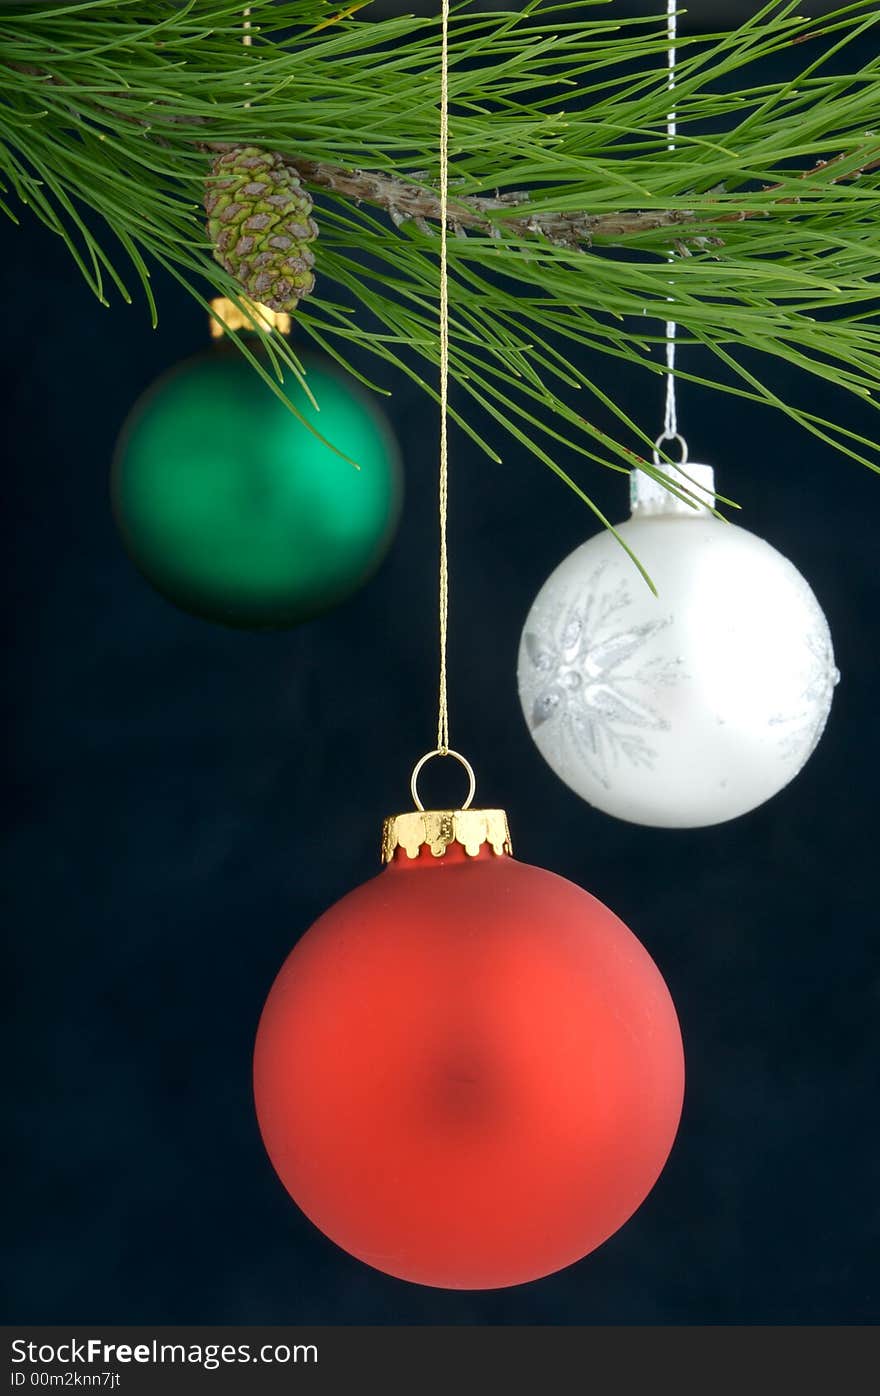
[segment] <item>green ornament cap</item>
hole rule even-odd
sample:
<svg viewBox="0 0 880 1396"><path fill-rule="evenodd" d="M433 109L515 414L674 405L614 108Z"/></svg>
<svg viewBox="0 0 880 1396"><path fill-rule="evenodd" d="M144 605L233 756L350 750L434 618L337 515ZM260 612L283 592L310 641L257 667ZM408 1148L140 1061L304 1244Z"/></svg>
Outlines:
<svg viewBox="0 0 880 1396"><path fill-rule="evenodd" d="M232 148L217 157L206 185L204 202L208 218L207 229L216 259L252 299L278 312L295 310L301 299L314 290L314 254L310 245L318 237L318 227L311 215L314 204L295 171L276 153L249 146Z"/></svg>

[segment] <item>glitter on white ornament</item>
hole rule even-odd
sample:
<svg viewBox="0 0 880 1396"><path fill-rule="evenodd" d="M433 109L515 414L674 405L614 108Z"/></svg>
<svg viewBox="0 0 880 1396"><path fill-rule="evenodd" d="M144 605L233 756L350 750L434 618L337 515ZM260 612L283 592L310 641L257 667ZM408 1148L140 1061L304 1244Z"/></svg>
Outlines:
<svg viewBox="0 0 880 1396"><path fill-rule="evenodd" d="M808 583L788 560L755 534L713 517L714 477L711 467L691 464L663 469L710 504L695 509L637 470L632 476L632 517L617 530L649 573L659 593L654 596L616 539L608 531L583 543L556 568L541 590L526 620L520 646L518 680L524 715L536 745L557 775L591 805L624 820L661 827L698 827L724 822L754 809L788 784L809 758L825 727L838 675L827 621Z"/></svg>

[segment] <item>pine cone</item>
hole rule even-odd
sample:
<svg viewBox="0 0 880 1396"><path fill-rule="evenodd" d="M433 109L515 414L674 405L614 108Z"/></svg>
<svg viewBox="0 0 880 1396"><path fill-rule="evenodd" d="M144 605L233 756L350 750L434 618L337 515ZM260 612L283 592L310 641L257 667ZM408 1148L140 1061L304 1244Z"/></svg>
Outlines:
<svg viewBox="0 0 880 1396"><path fill-rule="evenodd" d="M204 202L208 217L207 228L216 260L232 275L251 299L276 311L291 311L314 289L314 255L309 244L318 236L318 228L311 216L313 202L296 174L278 154L253 147L238 147L221 154L214 162L212 176L207 182Z"/></svg>

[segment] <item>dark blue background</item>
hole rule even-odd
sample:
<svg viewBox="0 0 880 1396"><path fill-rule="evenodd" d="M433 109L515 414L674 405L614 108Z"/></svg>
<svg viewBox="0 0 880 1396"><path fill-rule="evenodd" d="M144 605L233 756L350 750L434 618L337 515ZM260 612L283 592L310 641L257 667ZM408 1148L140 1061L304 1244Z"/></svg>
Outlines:
<svg viewBox="0 0 880 1396"><path fill-rule="evenodd" d="M516 700L514 670L519 628L536 590L554 564L594 528L590 517L550 473L515 447L498 467L453 433L451 692L454 740L477 764L482 802L508 807L518 855L590 887L635 929L664 971L681 1016L690 1073L684 1120L671 1160L649 1200L625 1228L579 1266L531 1286L491 1293L448 1293L409 1286L368 1269L328 1243L291 1205L263 1155L249 1095L252 1038L264 995L291 945L325 907L375 871L381 816L405 807L412 760L432 743L435 670L435 445L427 399L398 379L389 407L406 459L408 491L400 534L381 573L352 603L322 621L278 636L231 633L187 617L154 595L127 561L111 520L106 480L116 432L135 397L161 370L206 342L196 305L160 279L161 331L150 332L143 303L104 310L91 299L61 245L25 214L24 230L4 230L2 378L6 394L6 619L9 643L6 916L10 1277L6 1321L153 1323L868 1323L876 1317L876 1077L878 988L875 903L877 525L880 482L767 411L686 386L680 404L693 458L715 462L721 488L744 505L743 523L786 553L810 580L828 615L843 676L825 738L797 782L762 809L729 825L691 833L638 829L591 811L553 777L530 742ZM605 382L647 426L660 423L661 381L596 364ZM626 515L625 478L563 458L614 519ZM786 384L813 408L865 425L850 401L820 383Z"/></svg>

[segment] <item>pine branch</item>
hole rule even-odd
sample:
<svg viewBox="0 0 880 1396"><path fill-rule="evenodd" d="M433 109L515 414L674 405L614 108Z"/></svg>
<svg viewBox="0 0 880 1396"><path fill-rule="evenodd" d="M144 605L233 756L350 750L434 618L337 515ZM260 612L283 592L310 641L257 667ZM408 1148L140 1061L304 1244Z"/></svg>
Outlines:
<svg viewBox="0 0 880 1396"><path fill-rule="evenodd" d="M664 320L680 324L679 376L775 408L844 453L876 469L879 447L836 412L827 419L788 404L772 387L773 364L813 376L876 411L880 364L878 315L880 56L847 65L847 56L880 21L875 0L856 0L817 23L798 17L798 0L772 0L730 33L683 36L679 45L676 150L667 150L666 34L662 21L619 21L607 0L529 0L523 13L455 13L451 48L455 237L450 247L453 376L460 390L460 426L497 459L473 406L561 476L589 504L565 458L624 468L650 454L652 418L636 423L602 381L602 366L638 365L651 375L659 417ZM0 0L0 57L6 76L0 110L0 207L13 218L15 198L63 239L96 295L130 297L126 258L155 312L149 266L161 265L204 304L203 283L235 299L237 285L212 258L204 227L205 152L246 145L275 152L321 196L317 292L296 309L299 328L349 368L357 348L406 373L434 397L438 358L436 225L437 22L410 16L373 23L340 17L321 0L251 0L253 46L241 46L241 0L83 0L10 7ZM293 345L273 336L264 374L277 390L272 364L297 364ZM768 82L766 64L774 58L789 74Z"/></svg>
<svg viewBox="0 0 880 1396"><path fill-rule="evenodd" d="M457 235L465 235L468 229L477 230L496 239L501 237L497 215L505 213L504 230L520 238L541 237L558 247L579 248L591 246L594 238L620 238L657 230L678 228L696 217L691 210L634 211L594 216L586 212L563 213L536 213L529 211L529 194L520 190L489 197L467 196L449 201L448 224ZM386 211L397 228L412 220L423 232L431 233L429 223L440 221L439 194L428 188L405 180L395 175L363 170L350 170L328 162L287 156L284 163L310 185L359 203L367 202ZM55 87L65 88L62 78L28 64L11 64L19 72ZM145 126L145 121L127 116L105 100L95 105L105 116ZM194 145L205 152L222 153L236 148L228 142L215 142L194 138ZM182 128L204 128L206 119L179 117L170 112L168 120Z"/></svg>
<svg viewBox="0 0 880 1396"><path fill-rule="evenodd" d="M576 249L591 246L596 238L607 240L631 237L652 231L675 230L698 219L696 211L687 209L633 210L610 214L532 212L528 191L512 191L492 197L466 196L449 200L448 225L458 236L465 236L469 228L500 240L499 215L503 215L503 230L518 238L541 237L555 246ZM440 221L439 194L432 189L382 172L343 168L329 162L288 155L283 162L307 184L361 204L365 202L384 210L397 228L413 221L422 232L431 233L430 223ZM767 215L757 210L725 211L713 217L704 210L698 221L703 224L745 221ZM679 252L688 256L687 243L693 240L698 247L724 246L722 238L699 236L685 238L677 230L672 237ZM830 183L856 179L880 167L880 155L831 178ZM846 157L842 153L829 160L821 159L810 168L797 173L802 181L831 168ZM65 85L58 77L28 65L14 64L17 70L57 87ZM207 152L222 152L236 148L229 143L194 140L194 146ZM205 125L204 119L170 116L169 120L183 128ZM139 123L101 102L103 114ZM763 185L761 193L774 193L786 187L781 183ZM780 197L779 203L798 203L797 196Z"/></svg>

